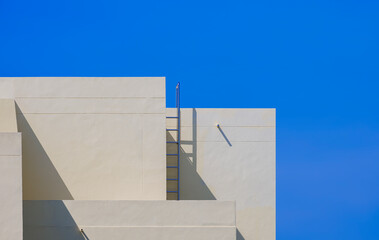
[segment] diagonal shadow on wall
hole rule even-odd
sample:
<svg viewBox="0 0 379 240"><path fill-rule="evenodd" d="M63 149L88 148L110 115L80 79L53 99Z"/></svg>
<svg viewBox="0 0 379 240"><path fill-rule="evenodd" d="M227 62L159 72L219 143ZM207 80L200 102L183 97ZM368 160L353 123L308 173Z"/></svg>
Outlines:
<svg viewBox="0 0 379 240"><path fill-rule="evenodd" d="M23 188L23 200L72 200L73 197L61 177L32 128L24 115L16 103L17 123L18 131L22 133L22 166Z"/></svg>
<svg viewBox="0 0 379 240"><path fill-rule="evenodd" d="M196 109L192 109L192 139L187 136L182 137L180 151L180 157L181 161L180 170L180 190L181 200L215 200L216 198L207 185L201 177L197 171L197 114ZM167 141L175 141L177 136L174 136L170 133L167 133ZM173 147L172 149L168 148L168 152L172 153L176 153Z"/></svg>
<svg viewBox="0 0 379 240"><path fill-rule="evenodd" d="M197 157L197 112L194 107L192 110L192 127L191 132L192 138L186 136L182 138L180 150L181 163L180 174L180 178L181 200L216 200L216 198L200 175L197 170L198 166ZM237 227L236 232L236 239L239 240L245 240L245 239ZM219 128L220 131L225 140L230 148L232 145L224 132ZM176 137L169 133L168 132L167 137L167 141L175 141ZM175 150L169 148L170 153L176 153Z"/></svg>
<svg viewBox="0 0 379 240"><path fill-rule="evenodd" d="M236 232L236 240L245 240L245 239L242 235L238 229L237 227Z"/></svg>
<svg viewBox="0 0 379 240"><path fill-rule="evenodd" d="M196 163L194 163L197 154L192 154L186 153L181 147L180 151L181 157L181 173L180 175L181 179L180 184L181 182L181 200L216 200L216 198L210 190L207 185L196 170Z"/></svg>
<svg viewBox="0 0 379 240"><path fill-rule="evenodd" d="M80 230L63 201L59 200L43 200L39 201L27 200L23 202L23 219L24 223L23 240L46 240L50 239L59 240L88 240L88 237L80 232Z"/></svg>

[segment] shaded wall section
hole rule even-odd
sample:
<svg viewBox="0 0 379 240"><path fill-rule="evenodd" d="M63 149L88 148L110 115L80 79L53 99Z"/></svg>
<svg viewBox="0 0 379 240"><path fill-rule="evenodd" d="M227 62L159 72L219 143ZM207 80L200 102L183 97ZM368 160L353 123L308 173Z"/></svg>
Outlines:
<svg viewBox="0 0 379 240"><path fill-rule="evenodd" d="M112 200L135 199L165 199L165 78L80 78L72 77L50 78L0 78L0 97L4 96L14 98L16 103L18 130L23 133L23 198L27 200L49 200L58 199L95 200L108 199Z"/></svg>
<svg viewBox="0 0 379 240"><path fill-rule="evenodd" d="M237 239L256 240L260 239L271 240L275 239L275 128L275 109L182 109L181 120L181 174L180 188L181 199L200 200L236 200L237 234ZM175 120L167 119L167 128L176 126ZM167 109L167 116L175 115L176 109ZM176 139L175 134L169 134L168 139Z"/></svg>

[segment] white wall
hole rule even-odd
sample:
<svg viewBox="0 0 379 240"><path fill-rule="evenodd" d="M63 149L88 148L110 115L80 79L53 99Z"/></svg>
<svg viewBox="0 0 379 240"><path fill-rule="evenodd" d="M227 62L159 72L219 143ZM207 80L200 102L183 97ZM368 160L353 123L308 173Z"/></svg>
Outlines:
<svg viewBox="0 0 379 240"><path fill-rule="evenodd" d="M0 199L0 239L13 240L22 240L23 229L22 206L22 177L21 154L21 133L9 133L0 133L0 192L1 190Z"/></svg>
<svg viewBox="0 0 379 240"><path fill-rule="evenodd" d="M165 199L165 78L80 78L74 77L50 78L38 77L36 78L0 78L0 98L14 98L16 102L18 130L23 133L23 198L32 200L71 199L98 200L103 199L115 200L124 199Z"/></svg>
<svg viewBox="0 0 379 240"><path fill-rule="evenodd" d="M181 199L200 200L210 199L225 200L236 200L238 240L275 240L275 109L197 109L182 109L181 134ZM176 119L168 119L166 127L171 128L176 126ZM176 109L167 109L167 116L176 116ZM175 150L174 145L168 147L167 151L172 154ZM169 140L176 137L174 132L168 135ZM221 125L221 129L216 128L217 123Z"/></svg>
<svg viewBox="0 0 379 240"><path fill-rule="evenodd" d="M83 240L82 234L78 231L82 228L89 240L122 240L126 239L149 240L207 240L211 239L226 240L234 240L236 232L235 223L235 203L230 201L107 201L67 201L24 201L24 240L48 240L52 239L61 240Z"/></svg>

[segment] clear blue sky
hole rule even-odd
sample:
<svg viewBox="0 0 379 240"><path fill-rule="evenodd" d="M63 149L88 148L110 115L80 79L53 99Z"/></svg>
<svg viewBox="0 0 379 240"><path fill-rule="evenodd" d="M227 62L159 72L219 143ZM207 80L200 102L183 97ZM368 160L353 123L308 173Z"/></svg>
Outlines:
<svg viewBox="0 0 379 240"><path fill-rule="evenodd" d="M316 239L379 239L379 96L379 1L341 1L333 0L299 1L129 1L122 0L92 1L87 0L41 1L0 0L0 76L167 76L168 106L173 106L175 83L180 80L182 87L182 106L187 107L210 107L277 108L277 240Z"/></svg>

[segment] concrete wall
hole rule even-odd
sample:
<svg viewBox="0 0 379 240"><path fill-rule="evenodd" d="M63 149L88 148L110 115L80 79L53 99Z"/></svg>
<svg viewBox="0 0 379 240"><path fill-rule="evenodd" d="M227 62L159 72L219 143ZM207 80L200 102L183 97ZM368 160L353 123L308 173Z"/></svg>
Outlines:
<svg viewBox="0 0 379 240"><path fill-rule="evenodd" d="M13 240L22 240L23 227L22 208L22 177L21 154L21 134L8 132L9 133L0 133L0 211L0 239Z"/></svg>
<svg viewBox="0 0 379 240"><path fill-rule="evenodd" d="M207 240L211 239L226 240L234 240L236 235L235 220L235 203L230 201L123 201L71 201L24 201L24 240L48 240L53 239L60 240L81 240L85 239L96 240L122 240L126 239L145 240ZM82 228L84 233L79 233Z"/></svg>
<svg viewBox="0 0 379 240"><path fill-rule="evenodd" d="M165 78L41 78L0 78L0 98L14 98L16 103L18 130L23 133L23 198L27 200L74 199L90 200L109 199L148 199L165 200Z"/></svg>
<svg viewBox="0 0 379 240"><path fill-rule="evenodd" d="M220 201L83 201L90 200L166 200L166 177L176 178L175 168L166 171L166 140L176 140L175 132L166 134L165 128L176 128L176 119L166 120L164 116L176 116L175 109L165 109L165 87L164 78L0 78L0 145L0 189L6 193L0 196L0 225L0 239L19 239L22 234L22 207L21 200L22 186L24 200L53 200L72 199L78 201L24 201L25 239L83 239L77 229L84 228L87 239L123 239L127 236L132 239L233 239L237 236L238 240L275 239L275 109L182 109L181 180L181 200L222 200ZM235 226L234 211L230 211L230 204L223 201L236 201L236 214L237 232ZM167 146L167 153L176 153L175 143ZM21 136L16 130L22 132L22 169L21 164ZM175 159L167 159L169 165L175 164Z"/></svg>
<svg viewBox="0 0 379 240"><path fill-rule="evenodd" d="M0 132L4 133L5 132L17 132L16 110L14 99L1 99L0 97Z"/></svg>
<svg viewBox="0 0 379 240"><path fill-rule="evenodd" d="M181 134L181 199L198 200L214 199L221 200L236 200L237 234L238 240L275 240L275 109L182 109ZM176 119L167 119L167 128L176 127ZM176 116L175 109L167 109L167 116ZM167 135L168 140L176 140L175 132ZM168 145L168 154L176 151L175 146ZM172 177L176 174L174 170L168 170L168 176ZM220 124L221 128L217 128L216 124Z"/></svg>

